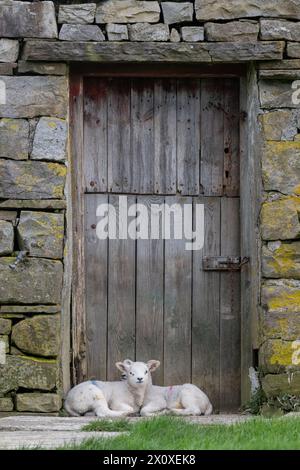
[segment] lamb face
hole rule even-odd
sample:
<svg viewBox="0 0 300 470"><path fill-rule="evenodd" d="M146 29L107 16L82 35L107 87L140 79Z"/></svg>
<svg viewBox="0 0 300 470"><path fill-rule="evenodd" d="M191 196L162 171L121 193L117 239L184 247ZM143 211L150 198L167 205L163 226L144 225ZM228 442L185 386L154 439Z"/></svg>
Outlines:
<svg viewBox="0 0 300 470"><path fill-rule="evenodd" d="M150 377L152 372L160 365L159 361L153 360L146 362L148 363L138 362L134 362L128 359L121 362L116 363L117 368L124 374L126 374L127 381L130 386L134 388L146 387L151 380Z"/></svg>

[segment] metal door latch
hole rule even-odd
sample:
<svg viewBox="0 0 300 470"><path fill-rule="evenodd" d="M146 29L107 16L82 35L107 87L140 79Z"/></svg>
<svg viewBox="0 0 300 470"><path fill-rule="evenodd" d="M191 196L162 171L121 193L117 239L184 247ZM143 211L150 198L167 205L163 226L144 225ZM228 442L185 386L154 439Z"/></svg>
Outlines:
<svg viewBox="0 0 300 470"><path fill-rule="evenodd" d="M211 256L212 257L204 257L203 259L202 266L204 271L236 271L240 270L243 265L249 262L249 257L229 257L231 256L225 257L219 256L215 257Z"/></svg>

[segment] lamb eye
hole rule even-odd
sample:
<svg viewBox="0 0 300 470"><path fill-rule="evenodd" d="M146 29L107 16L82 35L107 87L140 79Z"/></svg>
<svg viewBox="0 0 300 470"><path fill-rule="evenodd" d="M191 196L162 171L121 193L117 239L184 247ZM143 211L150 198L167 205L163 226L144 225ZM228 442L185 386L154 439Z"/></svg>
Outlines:
<svg viewBox="0 0 300 470"><path fill-rule="evenodd" d="M145 376L148 372L148 371L147 369L145 372Z"/></svg>
<svg viewBox="0 0 300 470"><path fill-rule="evenodd" d="M134 373L132 372L130 372L130 375L134 376Z"/></svg>

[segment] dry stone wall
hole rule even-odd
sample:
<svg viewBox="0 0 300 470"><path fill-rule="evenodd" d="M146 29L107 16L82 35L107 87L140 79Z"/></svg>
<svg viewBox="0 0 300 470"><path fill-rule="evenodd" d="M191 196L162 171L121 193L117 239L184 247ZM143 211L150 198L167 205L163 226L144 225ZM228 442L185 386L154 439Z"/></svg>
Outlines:
<svg viewBox="0 0 300 470"><path fill-rule="evenodd" d="M296 349L300 336L299 318L300 310L300 104L292 100L293 82L300 79L300 0L233 0L158 1L142 0L110 0L86 3L50 1L32 2L1 0L0 5L0 81L6 88L6 99L0 106L0 337L6 352L6 364L0 364L0 411L56 412L60 409L62 392L60 363L62 315L69 315L67 311L61 312L65 260L67 194L65 184L70 165L67 149L68 125L68 61L89 61L94 62L130 60L140 62L212 63L255 62L260 104L257 120L264 143L261 158L263 193L259 195L262 203L258 225L262 241L261 264L261 295L257 310L259 314L259 360L264 391L271 396L285 393L300 394L300 372Z"/></svg>

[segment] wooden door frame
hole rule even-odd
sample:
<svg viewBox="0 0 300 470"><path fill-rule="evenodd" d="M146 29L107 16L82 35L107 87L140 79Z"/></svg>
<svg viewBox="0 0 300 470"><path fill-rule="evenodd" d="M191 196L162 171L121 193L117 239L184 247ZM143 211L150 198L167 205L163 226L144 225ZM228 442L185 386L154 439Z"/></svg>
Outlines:
<svg viewBox="0 0 300 470"><path fill-rule="evenodd" d="M253 361L253 350L256 346L257 302L259 295L259 238L257 232L257 215L259 210L260 188L260 171L258 145L254 145L259 139L257 127L257 94L254 85L256 74L253 66L247 67L243 64L217 65L198 65L186 64L182 65L140 64L75 64L70 66L70 149L72 216L72 226L69 232L72 242L72 306L70 315L72 347L72 371L71 375L73 384L85 380L87 367L86 354L85 271L84 244L84 192L82 160L83 156L83 77L147 77L168 78L172 77L185 78L240 78L240 193L241 209L240 213L241 231L241 256L250 257L250 263L243 266L241 270L241 400L242 404L249 398L250 388L248 373Z"/></svg>

